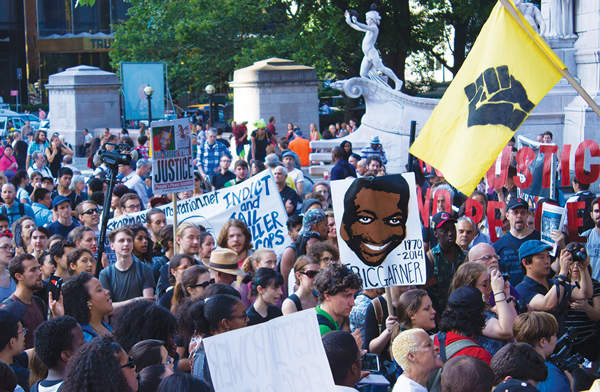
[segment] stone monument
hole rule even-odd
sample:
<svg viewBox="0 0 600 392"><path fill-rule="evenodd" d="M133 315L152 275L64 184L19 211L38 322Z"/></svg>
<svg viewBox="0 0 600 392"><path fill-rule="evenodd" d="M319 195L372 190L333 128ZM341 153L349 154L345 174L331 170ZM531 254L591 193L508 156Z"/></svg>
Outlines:
<svg viewBox="0 0 600 392"><path fill-rule="evenodd" d="M234 71L233 81L229 82L234 92L234 118L237 122L248 121L249 131L255 130L251 124L263 117L267 122L270 116L274 116L279 124L278 136L282 136L286 128L285 124L290 122L299 126L307 135L312 123L319 124L318 104L319 106L318 89L321 82L317 79L315 68L297 64L291 60L276 58L259 61L250 66Z"/></svg>
<svg viewBox="0 0 600 392"><path fill-rule="evenodd" d="M429 118L439 100L437 99L412 97L399 91L403 84L390 69L384 66L374 45L378 32L377 24L381 18L374 9L366 13L367 25L358 23L356 13L345 12L346 21L352 28L365 33L362 48L365 55L361 64L360 77L333 82L331 87L342 91L352 98L363 97L365 101L366 111L362 118L360 127L353 133L345 137L336 139L310 142L313 149L329 149L339 145L344 140L350 141L353 145L353 150L359 154L361 148L368 145L372 136L378 136L385 151L388 162L386 168L388 173L398 173L406 171L405 167L408 161L408 155L411 121L417 121L417 132L421 129ZM330 168L324 167L311 168L311 174L320 174ZM393 90L386 81L387 76L396 82Z"/></svg>
<svg viewBox="0 0 600 392"><path fill-rule="evenodd" d="M115 128L121 129L119 91L121 84L118 80L117 74L101 70L100 68L82 65L70 68L62 72L50 75L48 84L44 85L49 95L49 105L50 133L57 132L65 136L65 140L74 146L83 144L83 129L87 127L92 133L94 129Z"/></svg>

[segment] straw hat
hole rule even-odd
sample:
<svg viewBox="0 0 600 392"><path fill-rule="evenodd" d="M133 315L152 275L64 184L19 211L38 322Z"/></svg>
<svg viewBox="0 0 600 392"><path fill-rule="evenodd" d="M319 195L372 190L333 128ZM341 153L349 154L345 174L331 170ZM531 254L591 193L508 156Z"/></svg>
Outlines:
<svg viewBox="0 0 600 392"><path fill-rule="evenodd" d="M208 268L216 271L232 275L243 276L245 275L244 271L238 267L238 255L235 251L228 249L216 249L211 253L210 260L207 265Z"/></svg>

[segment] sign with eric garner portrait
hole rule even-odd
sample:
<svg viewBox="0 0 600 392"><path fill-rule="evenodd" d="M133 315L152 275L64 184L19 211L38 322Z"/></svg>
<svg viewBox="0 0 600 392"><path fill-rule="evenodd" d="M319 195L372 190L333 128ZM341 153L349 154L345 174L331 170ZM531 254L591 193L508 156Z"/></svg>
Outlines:
<svg viewBox="0 0 600 392"><path fill-rule="evenodd" d="M189 123L187 119L180 119L169 121L153 121L151 131L152 173L152 188L154 194L158 194L175 193L194 190L194 168L192 152L192 146Z"/></svg>
<svg viewBox="0 0 600 392"><path fill-rule="evenodd" d="M331 182L332 198L341 262L363 278L363 289L410 285L423 285L426 279L425 251L424 251L414 175L413 172L375 177L350 178Z"/></svg>

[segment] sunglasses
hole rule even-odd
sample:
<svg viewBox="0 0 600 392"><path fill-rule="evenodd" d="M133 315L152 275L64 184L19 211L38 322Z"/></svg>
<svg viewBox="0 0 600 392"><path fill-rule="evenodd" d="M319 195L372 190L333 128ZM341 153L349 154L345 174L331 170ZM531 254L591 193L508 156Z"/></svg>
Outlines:
<svg viewBox="0 0 600 392"><path fill-rule="evenodd" d="M319 272L320 271L311 270L307 270L309 271L297 271L301 274L305 275L309 278L315 278Z"/></svg>
<svg viewBox="0 0 600 392"><path fill-rule="evenodd" d="M232 319L230 318L241 318L245 319L248 318L246 311L245 311L241 314L236 316L231 316L226 318Z"/></svg>
<svg viewBox="0 0 600 392"><path fill-rule="evenodd" d="M101 209L97 207L98 208L92 208L82 212L82 215L93 215L91 214L95 213L99 214L101 210Z"/></svg>
<svg viewBox="0 0 600 392"><path fill-rule="evenodd" d="M215 279L214 278L207 281L206 281L202 283L189 286L187 287L190 288L194 288L201 287L204 289L205 289L210 285L215 283Z"/></svg>
<svg viewBox="0 0 600 392"><path fill-rule="evenodd" d="M135 362L133 358L132 357L128 357L128 362L120 367L122 368L129 367L129 368L134 369L135 369Z"/></svg>

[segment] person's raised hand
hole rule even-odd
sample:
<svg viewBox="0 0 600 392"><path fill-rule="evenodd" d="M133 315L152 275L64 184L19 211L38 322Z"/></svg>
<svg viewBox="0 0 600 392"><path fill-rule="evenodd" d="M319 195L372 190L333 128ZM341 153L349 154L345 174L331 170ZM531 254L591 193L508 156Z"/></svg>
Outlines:
<svg viewBox="0 0 600 392"><path fill-rule="evenodd" d="M570 272L573 261L571 253L568 250L564 249L561 251L559 263L560 261L560 269L559 274L564 276L568 276L569 272Z"/></svg>

